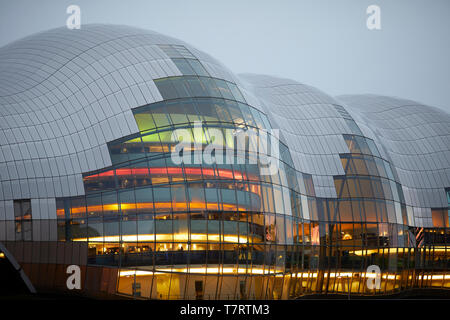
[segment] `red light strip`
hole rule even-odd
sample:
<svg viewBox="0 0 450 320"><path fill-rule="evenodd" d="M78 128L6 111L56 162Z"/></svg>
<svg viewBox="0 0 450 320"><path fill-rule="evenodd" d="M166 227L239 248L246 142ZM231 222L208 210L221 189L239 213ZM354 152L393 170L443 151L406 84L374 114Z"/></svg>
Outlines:
<svg viewBox="0 0 450 320"><path fill-rule="evenodd" d="M152 167L148 168L122 168L113 170L109 170L101 173L84 177L85 180L93 179L103 177L111 177L115 175L120 176L143 175L182 175L184 171L185 175L196 175L208 177L215 177L228 179L245 180L247 179L247 175L236 170L207 168L191 167L184 168L178 167Z"/></svg>

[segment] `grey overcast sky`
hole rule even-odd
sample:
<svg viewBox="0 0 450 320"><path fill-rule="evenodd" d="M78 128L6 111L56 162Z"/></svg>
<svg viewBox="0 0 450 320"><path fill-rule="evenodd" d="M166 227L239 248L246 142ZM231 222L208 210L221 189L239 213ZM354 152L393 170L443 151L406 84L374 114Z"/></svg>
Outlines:
<svg viewBox="0 0 450 320"><path fill-rule="evenodd" d="M450 111L450 0L271 0L129 0L125 1L113 0L42 0L38 1L12 0L0 0L0 46L28 35L55 27L64 26L67 18L66 9L71 3L81 7L81 23L108 23L129 25L149 29L181 39L210 54L222 62L235 73L250 73L268 74L291 79L314 86L332 95L366 93L371 93L394 96L411 99ZM366 8L373 3L381 8L381 30L368 30L366 26Z"/></svg>

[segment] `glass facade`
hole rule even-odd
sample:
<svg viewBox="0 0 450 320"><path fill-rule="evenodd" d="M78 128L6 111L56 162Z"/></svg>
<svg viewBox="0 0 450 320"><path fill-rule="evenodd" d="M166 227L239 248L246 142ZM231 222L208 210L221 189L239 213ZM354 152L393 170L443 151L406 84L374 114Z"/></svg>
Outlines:
<svg viewBox="0 0 450 320"><path fill-rule="evenodd" d="M56 142L47 138L39 147L58 155L52 158L33 149L23 166L8 173L12 166L0 166L0 177L11 176L12 184L2 188L6 200L0 202L0 240L17 259L33 284L38 288L66 290L66 266L81 265L83 291L149 299L293 299L310 294L327 294L372 295L397 293L409 288L450 288L449 229L450 188L434 188L449 200L447 204L425 207L411 206L411 193L419 199L419 192L412 192L417 181L406 185L400 182L406 170L372 139L368 138L345 108L319 99L310 90L296 92L289 84L268 84L285 91L267 100L271 102L284 99L284 112L293 106L294 112L283 117L265 113L270 104L255 108L257 104L212 60L205 58L201 61L184 45L159 44L155 44L129 49L127 60L118 55L110 60L105 68L95 65L107 80L82 91L85 98L70 99L71 106L94 101L93 95L102 91L105 98L78 120L86 123L86 132L71 126L76 120L66 123L71 131ZM303 130L304 137L315 131L313 123L329 134L323 136L341 146L319 145L325 140L302 140L297 143L316 141L307 155L293 141L275 134L275 118L278 126L286 126L285 134ZM301 161L314 165L308 155L320 153L336 156L338 174L319 174L313 170L302 172L296 169ZM110 133L104 141L106 160L92 150L102 149L98 145L92 146L89 139L126 126L138 128L123 134ZM106 130L93 120L92 126L87 124L105 104L110 108L99 122L118 125ZM24 183L15 178L24 176L26 163L35 166L38 178ZM373 290L369 281L376 275L367 271L370 266L379 266L381 285ZM275 159L278 165L276 171L268 175L260 159ZM118 89L134 77L140 81L127 88L131 94L120 98ZM320 183L328 177L334 195L325 196ZM40 133L61 130L58 125L46 123L38 128ZM16 162L20 149L14 148L4 153L11 162ZM293 128L288 118L302 112L297 118L306 128ZM83 154L85 164L78 163L79 171L68 168L79 160L73 154ZM157 57L149 63L137 60L148 55ZM305 94L303 106L292 96ZM43 157L49 161L41 169L37 164ZM116 67L133 60L133 67ZM258 143L265 137L269 137L266 146ZM143 87L144 79L151 80L151 85ZM75 172L79 172L79 186L75 182ZM143 99L149 91L154 99ZM179 163L174 153L186 161ZM62 172L57 180L52 172ZM74 136L82 131L84 139ZM181 150L177 148L181 142L186 146ZM137 106L129 106L134 98ZM119 46L128 47L132 41ZM275 144L279 152L273 153Z"/></svg>
<svg viewBox="0 0 450 320"><path fill-rule="evenodd" d="M363 294L392 293L425 281L432 286L449 286L445 272L448 265L445 246L449 237L448 220L436 222L437 229L412 228L407 226L407 210L401 186L394 168L381 156L373 140L364 137L355 122L347 114L349 126L355 134L343 134L350 153L339 154L346 175L334 177L337 198L316 198L311 176L295 170L288 148L280 142L280 167L275 175L261 175L259 166L249 160L258 156L256 148L240 149L234 132L238 130L253 131L255 135L272 128L265 114L248 105L234 84L194 73L191 67L184 76L161 79L154 81L165 100L133 109L140 132L109 143L112 166L99 171L84 174L85 196L57 199L58 237L60 241L88 242L88 264L119 268L117 293L156 299L234 298L257 299L294 298L309 293L342 293ZM204 151L209 144L220 146L223 154L215 153L216 159L225 157L227 150L233 151L231 165L221 161L211 164L175 164L170 156L175 149L174 132L181 128L187 130L192 139L191 151ZM380 288L373 290L367 287L367 267L376 264L382 271ZM428 279L427 270L437 271L438 275ZM219 130L221 139L215 139L214 130ZM185 67L179 69L188 69L186 59L180 59ZM429 247L430 243L443 245Z"/></svg>
<svg viewBox="0 0 450 320"><path fill-rule="evenodd" d="M130 283L130 274L136 271L149 281L176 282L176 284L152 293L148 297L171 298L194 297L190 291L182 292L179 283L208 275L211 279L228 278L241 274L245 277L259 275L262 286L266 275L278 276L285 273L286 245L292 247L298 241L298 228L302 219L301 201L313 194L311 178L295 171L287 147L281 144L280 170L272 176L261 176L257 165L250 160L259 156L256 149L248 148L241 150L234 132L238 130L253 131L256 136L263 130L267 132L271 127L266 115L248 105L234 84L212 78L183 76L155 81L165 101L133 109L140 133L110 143L109 148L113 166L97 172L84 174L85 197L57 199L58 239L64 241L87 241L89 245L89 264L120 267L119 292L131 294L128 289L136 291L136 283ZM215 153L216 160L232 151L232 157L225 163L179 165L172 162L171 154L177 141L172 140L173 131L180 128L191 131L193 158L198 150L202 151L211 143L220 146L223 154ZM220 140L213 139L213 129L222 132ZM211 286L199 279L196 285L206 289ZM140 283L141 295L148 284ZM234 293L226 290L224 296L234 297ZM195 123L202 123L199 135ZM179 276L190 274L184 281Z"/></svg>

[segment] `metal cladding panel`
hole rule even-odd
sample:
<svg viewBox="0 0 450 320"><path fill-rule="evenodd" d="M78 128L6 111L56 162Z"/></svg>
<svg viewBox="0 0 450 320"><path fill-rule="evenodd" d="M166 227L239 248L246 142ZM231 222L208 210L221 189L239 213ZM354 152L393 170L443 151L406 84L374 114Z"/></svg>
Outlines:
<svg viewBox="0 0 450 320"><path fill-rule="evenodd" d="M295 168L302 172L317 175L322 175L332 179L332 175L343 175L344 171L339 159L339 153L349 153L348 148L342 136L344 120L334 107L340 104L331 97L312 87L287 79L282 79L268 76L249 74L239 75L261 101L270 121L278 124L277 128L280 128L281 135L285 137L287 145L293 155ZM296 161L294 157L300 154L304 154L303 161ZM330 194L322 188L323 196Z"/></svg>

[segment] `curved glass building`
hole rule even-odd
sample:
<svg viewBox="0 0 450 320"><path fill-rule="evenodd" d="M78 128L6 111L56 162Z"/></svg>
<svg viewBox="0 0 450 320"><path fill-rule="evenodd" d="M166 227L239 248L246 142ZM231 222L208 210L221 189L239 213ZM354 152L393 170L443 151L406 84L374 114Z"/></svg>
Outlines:
<svg viewBox="0 0 450 320"><path fill-rule="evenodd" d="M293 299L312 294L386 295L416 288L450 288L450 232L449 227L450 177L450 115L438 109L407 100L373 95L353 95L332 97L312 87L291 80L252 74L235 75L212 57L179 40L150 31L115 25L83 25L79 31L60 28L33 35L0 48L0 260L10 263L31 291L76 291L95 296L114 295L155 299ZM79 266L80 283L71 287L68 266Z"/></svg>

